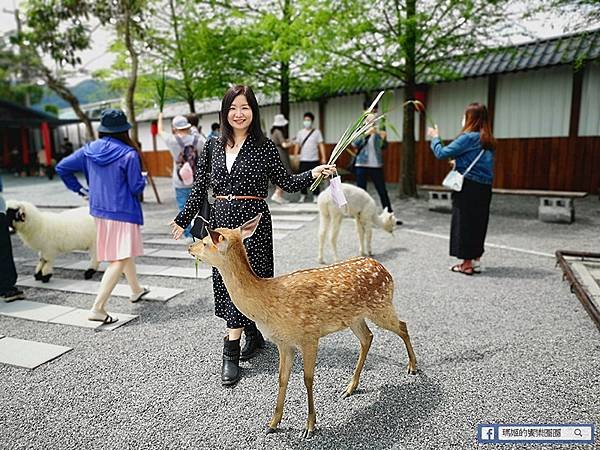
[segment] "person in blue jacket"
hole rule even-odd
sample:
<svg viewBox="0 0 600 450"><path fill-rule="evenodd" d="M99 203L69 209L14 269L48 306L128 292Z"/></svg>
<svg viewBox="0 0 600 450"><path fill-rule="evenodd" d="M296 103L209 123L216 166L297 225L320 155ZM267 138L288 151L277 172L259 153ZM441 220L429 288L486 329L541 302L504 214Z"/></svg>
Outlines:
<svg viewBox="0 0 600 450"><path fill-rule="evenodd" d="M454 159L456 168L464 177L462 189L452 193L452 214L450 238L450 255L462 259L462 262L452 266L449 270L467 275L481 272L480 259L484 252L484 243L487 232L492 191L494 152L496 141L492 134L486 106L478 103L470 103L464 112L462 133L445 148L441 142L437 128L428 128L428 135L433 138L431 142L431 149L437 159ZM475 163L467 173L467 169L474 161Z"/></svg>
<svg viewBox="0 0 600 450"><path fill-rule="evenodd" d="M106 310L106 304L120 277L124 273L132 291L130 302L137 302L150 291L140 285L136 276L135 257L143 255L143 247L141 229L143 218L139 197L144 189L146 181L141 171L140 158L128 133L131 126L122 110L108 109L102 112L98 139L86 145L59 163L55 170L69 189L88 199L90 214L95 218L97 230L97 256L100 261L108 261L109 265L102 278L100 289L93 306L88 316L89 320L102 322L106 324L116 322L117 318L109 315ZM88 189L82 186L75 175L78 172L83 172L87 181Z"/></svg>

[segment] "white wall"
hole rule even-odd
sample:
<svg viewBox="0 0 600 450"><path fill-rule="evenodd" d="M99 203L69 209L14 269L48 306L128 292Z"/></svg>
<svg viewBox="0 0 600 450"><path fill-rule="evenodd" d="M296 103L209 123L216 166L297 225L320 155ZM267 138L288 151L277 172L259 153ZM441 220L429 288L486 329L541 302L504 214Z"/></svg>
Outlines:
<svg viewBox="0 0 600 450"><path fill-rule="evenodd" d="M579 136L600 136L600 62L587 64L583 77L583 81L581 105L579 123Z"/></svg>
<svg viewBox="0 0 600 450"><path fill-rule="evenodd" d="M519 138L568 136L569 128L571 98L572 92L572 70L569 66L503 75L498 77L496 96L496 105L494 129L494 133L497 138Z"/></svg>
<svg viewBox="0 0 600 450"><path fill-rule="evenodd" d="M335 97L328 100L325 106L325 126L324 139L326 143L336 143L345 131L349 124L355 121L363 111L364 95L358 94L349 96Z"/></svg>
<svg viewBox="0 0 600 450"><path fill-rule="evenodd" d="M488 85L487 78L472 79L448 82L432 86L429 91L428 96L427 115L428 113L428 125L431 119L437 124L443 139L453 139L460 131L462 127L461 122L466 106L471 103L478 102L487 105L487 95Z"/></svg>

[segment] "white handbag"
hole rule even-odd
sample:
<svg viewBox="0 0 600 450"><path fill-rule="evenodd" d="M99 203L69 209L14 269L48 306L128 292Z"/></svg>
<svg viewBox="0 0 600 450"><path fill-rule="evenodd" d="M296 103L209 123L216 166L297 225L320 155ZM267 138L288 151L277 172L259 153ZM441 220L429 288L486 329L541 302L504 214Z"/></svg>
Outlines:
<svg viewBox="0 0 600 450"><path fill-rule="evenodd" d="M472 168L477 162L484 153L485 149L483 149L475 159L468 167L463 174L454 169L449 172L446 176L442 182L442 185L447 188L456 191L461 191L463 183L464 177Z"/></svg>

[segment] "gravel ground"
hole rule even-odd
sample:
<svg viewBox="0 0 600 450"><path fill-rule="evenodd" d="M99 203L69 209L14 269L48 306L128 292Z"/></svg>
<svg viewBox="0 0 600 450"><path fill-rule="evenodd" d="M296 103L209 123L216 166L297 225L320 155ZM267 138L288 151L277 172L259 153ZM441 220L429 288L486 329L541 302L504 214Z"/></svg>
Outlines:
<svg viewBox="0 0 600 450"><path fill-rule="evenodd" d="M0 448L25 449L137 448L200 449L415 449L478 448L475 435L478 423L600 423L600 343L598 331L569 288L552 258L495 248L486 251L484 275L467 277L449 272L448 241L449 215L427 211L425 200L397 201L396 210L406 223L392 236L375 230L373 246L376 256L393 275L396 283L396 305L401 317L407 321L418 362L418 375L406 375L407 355L399 337L372 325L374 339L356 395L344 400L338 398L354 370L359 347L357 339L348 331L331 335L321 340L315 379L315 396L318 432L311 441L298 440L306 418L306 401L300 361L297 357L288 389L284 418L279 432L265 437L263 429L273 410L277 391L277 351L272 344L257 358L243 364L243 378L235 388L222 388L219 375L223 323L213 316L211 281L143 276L144 283L187 290L167 303L145 302L133 305L118 297L108 303L112 310L140 315L139 319L109 333L71 327L0 317L0 333L13 337L70 346L75 350L32 371L0 365ZM600 203L596 197L577 202L577 222L569 226L537 222L537 200L498 196L493 203L488 242L547 253L560 249L600 251ZM317 219L275 244L277 274L316 265ZM64 193L59 183L5 180L8 198L28 198L38 204L66 205L80 201ZM156 205L147 193L145 233L165 233L165 225L175 213L167 179L158 181L166 206ZM29 300L88 308L93 296L27 289ZM345 220L339 245L342 258L353 256L358 249L353 221ZM36 256L16 239L12 239L20 273L32 271L22 263ZM55 270L55 277L80 278L81 272ZM193 261L168 260L171 265L191 266ZM140 263L163 264L166 260L139 259ZM417 235L412 230L437 234L443 237ZM83 255L66 255L63 260L80 260ZM536 449L557 447L536 445Z"/></svg>

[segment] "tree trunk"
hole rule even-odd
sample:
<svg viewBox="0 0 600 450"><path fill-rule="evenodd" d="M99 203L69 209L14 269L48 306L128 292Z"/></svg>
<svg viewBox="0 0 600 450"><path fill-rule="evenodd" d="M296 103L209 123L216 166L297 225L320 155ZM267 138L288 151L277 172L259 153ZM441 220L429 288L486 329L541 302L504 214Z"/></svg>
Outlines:
<svg viewBox="0 0 600 450"><path fill-rule="evenodd" d="M94 131L90 120L82 109L81 109L79 101L66 86L63 81L55 77L50 70L44 67L42 70L47 86L70 104L77 117L84 123L86 130L86 139L91 140L95 139Z"/></svg>
<svg viewBox="0 0 600 450"><path fill-rule="evenodd" d="M403 138L402 147L403 151L402 168L400 179L400 196L417 197L416 181L415 146L415 126L414 107L412 103L406 105L404 109L403 126ZM403 49L405 56L405 71L406 77L405 81L404 96L404 101L414 100L416 83L415 71L416 61L416 0L407 0L406 5L406 16L407 20L406 27L405 40L403 44Z"/></svg>
<svg viewBox="0 0 600 450"><path fill-rule="evenodd" d="M290 96L289 73L289 64L286 60L286 62L281 62L280 67L280 113L283 114L289 121L290 115ZM289 134L289 125L284 126L284 137L287 138Z"/></svg>
<svg viewBox="0 0 600 450"><path fill-rule="evenodd" d="M192 86L192 79L189 74L186 66L180 39L179 30L179 24L176 13L173 0L169 0L170 9L177 55L176 56L176 60L182 75L182 80L184 85L185 99L189 107L190 113L195 113L195 98Z"/></svg>
<svg viewBox="0 0 600 450"><path fill-rule="evenodd" d="M130 124L132 125L131 136L132 141L137 145L138 141L138 125L136 120L134 99L137 82L138 68L138 55L135 50L131 33L131 26L130 11L128 6L124 16L124 30L125 44L130 56L131 64L129 75L128 86L126 96L126 105L128 112Z"/></svg>

